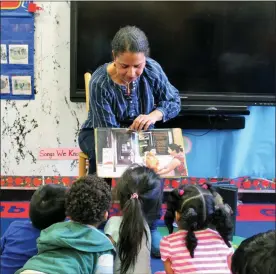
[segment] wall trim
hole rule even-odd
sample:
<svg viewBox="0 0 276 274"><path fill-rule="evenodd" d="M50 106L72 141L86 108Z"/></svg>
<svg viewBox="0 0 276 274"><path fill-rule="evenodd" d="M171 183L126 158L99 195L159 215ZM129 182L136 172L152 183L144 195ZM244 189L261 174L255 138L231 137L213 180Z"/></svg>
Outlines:
<svg viewBox="0 0 276 274"><path fill-rule="evenodd" d="M232 179L226 178L206 178L190 177L179 179L165 179L164 187L164 191L169 191L173 188L176 188L180 185L185 184L202 184L206 182L216 183L217 182L230 182L232 184L236 185L241 193L249 193L256 192L271 193L275 192L276 179L251 178L246 176ZM1 175L1 184L0 188L3 190L35 190L40 186L46 184L61 184L66 186L70 186L78 178L75 176L15 176ZM112 184L113 189L116 185L116 179L113 179Z"/></svg>

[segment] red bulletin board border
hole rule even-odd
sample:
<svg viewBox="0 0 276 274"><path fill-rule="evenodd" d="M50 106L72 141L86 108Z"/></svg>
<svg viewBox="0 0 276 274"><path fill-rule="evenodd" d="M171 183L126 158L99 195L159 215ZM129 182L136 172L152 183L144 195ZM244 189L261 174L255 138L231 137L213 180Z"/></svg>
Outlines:
<svg viewBox="0 0 276 274"><path fill-rule="evenodd" d="M190 177L179 179L180 180L172 179L165 179L164 186L164 191L169 190L173 188L177 188L181 184L202 184L206 182L216 183L217 182L229 182L232 184L237 186L240 190L247 191L275 191L275 185L276 179L271 180L263 179L255 179L248 177L241 177L233 179L223 178L206 178ZM1 189L33 189L38 187L44 184L62 184L66 186L70 186L78 178L75 176L5 176L1 176ZM112 187L116 187L116 179L113 179L112 183Z"/></svg>

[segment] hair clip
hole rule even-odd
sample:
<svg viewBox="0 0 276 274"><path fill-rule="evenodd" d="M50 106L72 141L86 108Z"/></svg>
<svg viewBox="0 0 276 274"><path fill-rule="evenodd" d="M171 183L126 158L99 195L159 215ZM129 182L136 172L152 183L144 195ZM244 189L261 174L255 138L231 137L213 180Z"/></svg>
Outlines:
<svg viewBox="0 0 276 274"><path fill-rule="evenodd" d="M131 196L131 199L138 199L139 197L137 193L133 193Z"/></svg>
<svg viewBox="0 0 276 274"><path fill-rule="evenodd" d="M180 196L183 196L184 194L184 190L182 189L181 188L178 192Z"/></svg>

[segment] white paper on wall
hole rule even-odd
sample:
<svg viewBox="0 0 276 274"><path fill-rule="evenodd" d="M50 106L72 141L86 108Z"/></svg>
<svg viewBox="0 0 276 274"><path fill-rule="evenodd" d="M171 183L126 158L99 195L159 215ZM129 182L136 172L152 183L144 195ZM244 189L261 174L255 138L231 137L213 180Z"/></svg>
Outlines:
<svg viewBox="0 0 276 274"><path fill-rule="evenodd" d="M31 76L12 76L12 91L13 95L31 95L32 93Z"/></svg>
<svg viewBox="0 0 276 274"><path fill-rule="evenodd" d="M1 64L7 64L7 49L6 44L1 44L1 53L0 51L1 59Z"/></svg>
<svg viewBox="0 0 276 274"><path fill-rule="evenodd" d="M9 63L12 64L28 64L28 45L23 45L19 44L17 45L9 45Z"/></svg>
<svg viewBox="0 0 276 274"><path fill-rule="evenodd" d="M6 94L10 93L10 88L9 77L4 75L1 75L1 94Z"/></svg>

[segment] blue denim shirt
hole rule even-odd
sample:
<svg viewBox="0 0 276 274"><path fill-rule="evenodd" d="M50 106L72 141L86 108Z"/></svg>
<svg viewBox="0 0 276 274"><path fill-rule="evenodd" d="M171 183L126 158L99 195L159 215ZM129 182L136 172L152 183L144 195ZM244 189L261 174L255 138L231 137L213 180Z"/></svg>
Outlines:
<svg viewBox="0 0 276 274"><path fill-rule="evenodd" d="M122 127L122 123L127 120L134 120L139 114L148 114L157 109L163 113L163 123L177 116L180 111L181 106L179 92L170 82L159 64L151 58L147 58L145 67L143 72L138 79L131 83L131 92L129 96L127 93L127 88L124 86L116 84L110 77L107 72L107 63L101 66L93 73L89 87L90 91L89 110L88 117L82 127L83 128L111 127L115 128Z"/></svg>

